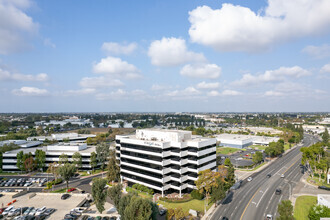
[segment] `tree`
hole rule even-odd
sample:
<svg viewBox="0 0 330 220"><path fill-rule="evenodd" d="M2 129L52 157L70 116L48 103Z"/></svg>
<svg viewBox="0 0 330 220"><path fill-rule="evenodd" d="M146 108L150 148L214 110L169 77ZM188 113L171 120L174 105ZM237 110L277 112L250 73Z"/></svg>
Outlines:
<svg viewBox="0 0 330 220"><path fill-rule="evenodd" d="M124 128L125 123L122 121L119 122L119 127L122 128Z"/></svg>
<svg viewBox="0 0 330 220"><path fill-rule="evenodd" d="M278 204L278 209L279 217L276 219L283 220L294 220L293 213L293 208L292 204L290 200L282 200L280 204Z"/></svg>
<svg viewBox="0 0 330 220"><path fill-rule="evenodd" d="M220 179L222 178L217 178L217 186L213 186L212 188L211 195L211 201L215 203L215 206L217 206L217 201L221 200L225 198L226 194L225 184L223 180Z"/></svg>
<svg viewBox="0 0 330 220"><path fill-rule="evenodd" d="M122 185L120 184L116 184L116 185L111 187L111 188L108 189L108 195L111 199L112 200L114 201L115 207L119 208L119 203L121 198L122 190Z"/></svg>
<svg viewBox="0 0 330 220"><path fill-rule="evenodd" d="M97 156L95 152L92 152L90 158L90 164L92 168L93 172L94 170L94 169L97 165L98 161L97 160Z"/></svg>
<svg viewBox="0 0 330 220"><path fill-rule="evenodd" d="M52 173L54 176L56 181L58 174L58 172L59 164L55 162L54 162L50 164L49 165L47 171L47 173Z"/></svg>
<svg viewBox="0 0 330 220"><path fill-rule="evenodd" d="M253 160L254 164L256 164L260 163L263 159L263 155L260 151L256 151L253 155L252 158L252 162Z"/></svg>
<svg viewBox="0 0 330 220"><path fill-rule="evenodd" d="M317 205L317 204L315 205L310 208L308 218L311 220L318 220L323 217L329 217L330 215L330 208L326 207L328 206L321 205Z"/></svg>
<svg viewBox="0 0 330 220"><path fill-rule="evenodd" d="M138 196L133 196L131 199L129 204L125 209L124 213L125 219L135 219L139 220L150 219L152 212L152 208L148 199L145 199Z"/></svg>
<svg viewBox="0 0 330 220"><path fill-rule="evenodd" d="M65 164L69 162L68 160L68 156L66 154L62 153L59 157L59 164L61 165Z"/></svg>
<svg viewBox="0 0 330 220"><path fill-rule="evenodd" d="M77 169L81 168L82 166L82 156L79 152L75 152L72 157L73 164L75 165Z"/></svg>
<svg viewBox="0 0 330 220"><path fill-rule="evenodd" d="M98 145L97 144L96 149L97 159L100 164L101 164L101 168L103 171L106 165L107 158L109 155L109 151L110 151L109 147L106 143L102 143Z"/></svg>
<svg viewBox="0 0 330 220"><path fill-rule="evenodd" d="M108 181L112 181L111 182L115 181L119 181L120 177L120 169L115 157L115 150L111 150L110 153L108 165L107 170L107 177Z"/></svg>
<svg viewBox="0 0 330 220"><path fill-rule="evenodd" d="M323 134L322 133L322 137L323 143L327 144L329 141L329 135L328 130L326 127L325 130Z"/></svg>
<svg viewBox="0 0 330 220"><path fill-rule="evenodd" d="M65 164L59 167L58 170L59 175L63 178L64 181L66 181L67 188L69 188L69 181L71 177L73 177L76 171L76 169L75 165L67 163L65 163Z"/></svg>
<svg viewBox="0 0 330 220"><path fill-rule="evenodd" d="M126 207L130 204L131 198L134 196L138 196L138 195L135 191L131 192L133 191L130 192L124 196L120 198L118 205L117 207L116 205L119 214L121 215L122 219L125 219L125 211Z"/></svg>
<svg viewBox="0 0 330 220"><path fill-rule="evenodd" d="M230 165L227 169L227 177L226 175L225 180L227 183L225 187L225 190L228 190L235 182L235 169L233 165Z"/></svg>
<svg viewBox="0 0 330 220"><path fill-rule="evenodd" d="M24 167L25 171L30 172L32 172L34 170L35 166L35 162L32 156L29 157L24 160Z"/></svg>
<svg viewBox="0 0 330 220"><path fill-rule="evenodd" d="M232 164L229 158L226 158L224 162L225 167L226 166L228 166L232 165Z"/></svg>
<svg viewBox="0 0 330 220"><path fill-rule="evenodd" d="M23 158L24 152L22 151L20 151L18 152L16 158L17 156L17 161L16 165L19 170L23 171L24 169L24 163Z"/></svg>
<svg viewBox="0 0 330 220"><path fill-rule="evenodd" d="M45 167L46 155L46 154L43 150L37 149L35 152L35 159L37 167L37 168L42 169Z"/></svg>
<svg viewBox="0 0 330 220"><path fill-rule="evenodd" d="M107 194L105 188L106 184L106 180L101 178L95 178L93 179L92 190L92 196L95 203L96 207L101 214L105 209L104 208L104 206Z"/></svg>
<svg viewBox="0 0 330 220"><path fill-rule="evenodd" d="M218 172L214 172L209 169L205 170L198 173L198 178L195 182L197 188L200 193L205 193L206 195L207 205L208 203L208 199L212 189L212 187L217 187L218 184L216 180L218 178L220 178L220 173Z"/></svg>

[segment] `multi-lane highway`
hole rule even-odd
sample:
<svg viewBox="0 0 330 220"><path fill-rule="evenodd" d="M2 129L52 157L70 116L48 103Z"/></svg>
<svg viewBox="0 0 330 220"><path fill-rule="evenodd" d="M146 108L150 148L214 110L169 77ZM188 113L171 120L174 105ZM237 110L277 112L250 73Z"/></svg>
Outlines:
<svg viewBox="0 0 330 220"><path fill-rule="evenodd" d="M302 144L281 157L272 162L271 164L261 171L252 175L252 182L246 182L245 180L243 186L237 190L233 191L233 194L224 203L217 207L211 218L212 219L221 219L226 216L228 219L243 220L252 220L265 219L267 214L271 214L275 220L277 213L277 205L282 200L288 199L291 194L293 188L303 175L300 168L301 156L300 148L304 146L308 146L318 141L314 136L306 134ZM276 189L281 189L281 195L276 195L275 193ZM271 173L271 178L266 176ZM284 177L280 177L283 173Z"/></svg>

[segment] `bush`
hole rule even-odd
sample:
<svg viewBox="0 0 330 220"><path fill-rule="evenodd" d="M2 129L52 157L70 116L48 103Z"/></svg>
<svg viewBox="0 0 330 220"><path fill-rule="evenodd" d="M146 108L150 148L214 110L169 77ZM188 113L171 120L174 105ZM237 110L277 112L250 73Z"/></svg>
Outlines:
<svg viewBox="0 0 330 220"><path fill-rule="evenodd" d="M54 186L55 185L62 183L64 181L60 178L59 178L53 181Z"/></svg>
<svg viewBox="0 0 330 220"><path fill-rule="evenodd" d="M202 200L204 197L204 195L198 191L197 190L193 190L190 195L191 195L191 197L198 200Z"/></svg>
<svg viewBox="0 0 330 220"><path fill-rule="evenodd" d="M149 189L149 188L141 184L136 183L136 184L133 185L132 188L138 190L142 192L145 192L149 194L154 194L154 193L153 189Z"/></svg>
<svg viewBox="0 0 330 220"><path fill-rule="evenodd" d="M132 187L133 189L137 189L139 185L138 183L134 184Z"/></svg>

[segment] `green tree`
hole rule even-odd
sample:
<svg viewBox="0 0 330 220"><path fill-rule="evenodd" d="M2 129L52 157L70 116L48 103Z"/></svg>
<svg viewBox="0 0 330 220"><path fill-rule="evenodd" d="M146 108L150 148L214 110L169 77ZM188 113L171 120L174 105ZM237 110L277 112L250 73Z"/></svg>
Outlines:
<svg viewBox="0 0 330 220"><path fill-rule="evenodd" d="M36 165L36 164L32 156L29 157L24 160L24 170L28 172L31 172L35 169Z"/></svg>
<svg viewBox="0 0 330 220"><path fill-rule="evenodd" d="M138 196L138 194L134 191L133 193L132 191L130 192L119 199L118 205L116 206L119 214L121 215L122 219L126 219L125 216L125 211L126 207L130 204L131 198L134 196Z"/></svg>
<svg viewBox="0 0 330 220"><path fill-rule="evenodd" d="M114 201L115 207L117 207L118 209L119 205L118 207L121 198L122 192L121 193L122 189L122 185L121 184L117 184L108 189L108 195L111 199L112 200Z"/></svg>
<svg viewBox="0 0 330 220"><path fill-rule="evenodd" d="M66 154L62 153L59 157L59 164L61 165L65 164L69 162L68 160L68 156Z"/></svg>
<svg viewBox="0 0 330 220"><path fill-rule="evenodd" d="M101 143L96 146L96 150L97 158L98 162L101 164L101 168L103 171L106 165L106 162L109 155L109 150L110 152L109 146L105 143Z"/></svg>
<svg viewBox="0 0 330 220"><path fill-rule="evenodd" d="M141 220L150 219L152 212L152 208L148 199L145 199L138 196L133 196L130 201L129 205L126 207L124 212L125 214L125 219L134 219Z"/></svg>
<svg viewBox="0 0 330 220"><path fill-rule="evenodd" d="M37 168L42 169L45 167L46 155L45 151L41 150L42 149L37 149L35 152L35 159L37 167Z"/></svg>
<svg viewBox="0 0 330 220"><path fill-rule="evenodd" d="M322 205L315 205L311 207L309 211L309 215L308 216L309 220L318 220L323 217L329 217L330 215L330 208L327 207Z"/></svg>
<svg viewBox="0 0 330 220"><path fill-rule="evenodd" d="M256 151L253 155L252 158L252 162L253 160L254 164L256 164L260 163L263 159L263 155L260 151Z"/></svg>
<svg viewBox="0 0 330 220"><path fill-rule="evenodd" d="M107 168L107 178L109 182L115 181L119 181L120 177L120 169L115 157L115 150L111 150L110 153L109 160Z"/></svg>
<svg viewBox="0 0 330 220"><path fill-rule="evenodd" d="M226 193L225 184L223 180L220 179L222 178L217 178L217 186L213 186L212 188L211 195L211 201L215 203L215 206L217 206L217 202L220 200L224 199L226 195Z"/></svg>
<svg viewBox="0 0 330 220"><path fill-rule="evenodd" d="M328 130L329 129L325 128L325 132L323 132L322 137L323 143L328 144L329 140L329 135Z"/></svg>
<svg viewBox="0 0 330 220"><path fill-rule="evenodd" d="M67 163L63 164L65 165L61 165L58 169L58 172L61 177L62 177L65 182L66 180L67 190L69 187L69 181L71 177L73 177L76 171L76 169L75 165Z"/></svg>
<svg viewBox="0 0 330 220"><path fill-rule="evenodd" d="M235 169L233 165L230 165L227 169L227 174L225 178L225 180L227 183L225 189L228 190L235 182Z"/></svg>
<svg viewBox="0 0 330 220"><path fill-rule="evenodd" d="M226 158L224 162L225 167L226 166L228 166L232 165L232 164L229 158Z"/></svg>
<svg viewBox="0 0 330 220"><path fill-rule="evenodd" d="M101 214L105 209L104 208L104 206L107 194L105 188L106 184L106 180L101 178L95 178L93 179L92 190L92 196L95 203L96 207Z"/></svg>
<svg viewBox="0 0 330 220"><path fill-rule="evenodd" d="M279 217L277 217L277 219L282 220L294 220L293 213L293 208L292 204L290 200L282 200L280 204L278 204L278 209Z"/></svg>
<svg viewBox="0 0 330 220"><path fill-rule="evenodd" d="M23 158L24 152L22 151L20 151L18 152L16 158L17 156L17 161L16 165L19 170L23 171L24 169L24 163Z"/></svg>
<svg viewBox="0 0 330 220"><path fill-rule="evenodd" d="M90 164L92 168L93 172L94 170L94 169L97 165L98 164L97 157L96 153L94 152L92 152L90 158Z"/></svg>
<svg viewBox="0 0 330 220"><path fill-rule="evenodd" d="M82 166L82 156L79 152L75 152L72 157L73 164L75 165L77 169L80 169Z"/></svg>

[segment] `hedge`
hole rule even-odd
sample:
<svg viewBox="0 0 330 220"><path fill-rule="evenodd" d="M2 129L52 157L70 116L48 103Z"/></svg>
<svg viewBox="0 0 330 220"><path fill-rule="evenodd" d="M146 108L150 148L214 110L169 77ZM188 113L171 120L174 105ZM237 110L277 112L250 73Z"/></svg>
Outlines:
<svg viewBox="0 0 330 220"><path fill-rule="evenodd" d="M159 198L162 202L163 201L171 203L184 203L192 200L195 198L193 198L188 194L187 194L182 197L184 198L170 198L172 199L165 197L161 197Z"/></svg>
<svg viewBox="0 0 330 220"><path fill-rule="evenodd" d="M145 192L152 195L153 193L154 195L154 193L153 189L151 189L141 184L136 183L136 184L133 185L132 188L140 191Z"/></svg>
<svg viewBox="0 0 330 220"><path fill-rule="evenodd" d="M193 190L190 195L191 195L191 197L198 200L202 200L204 197L205 196L198 191L197 190Z"/></svg>

